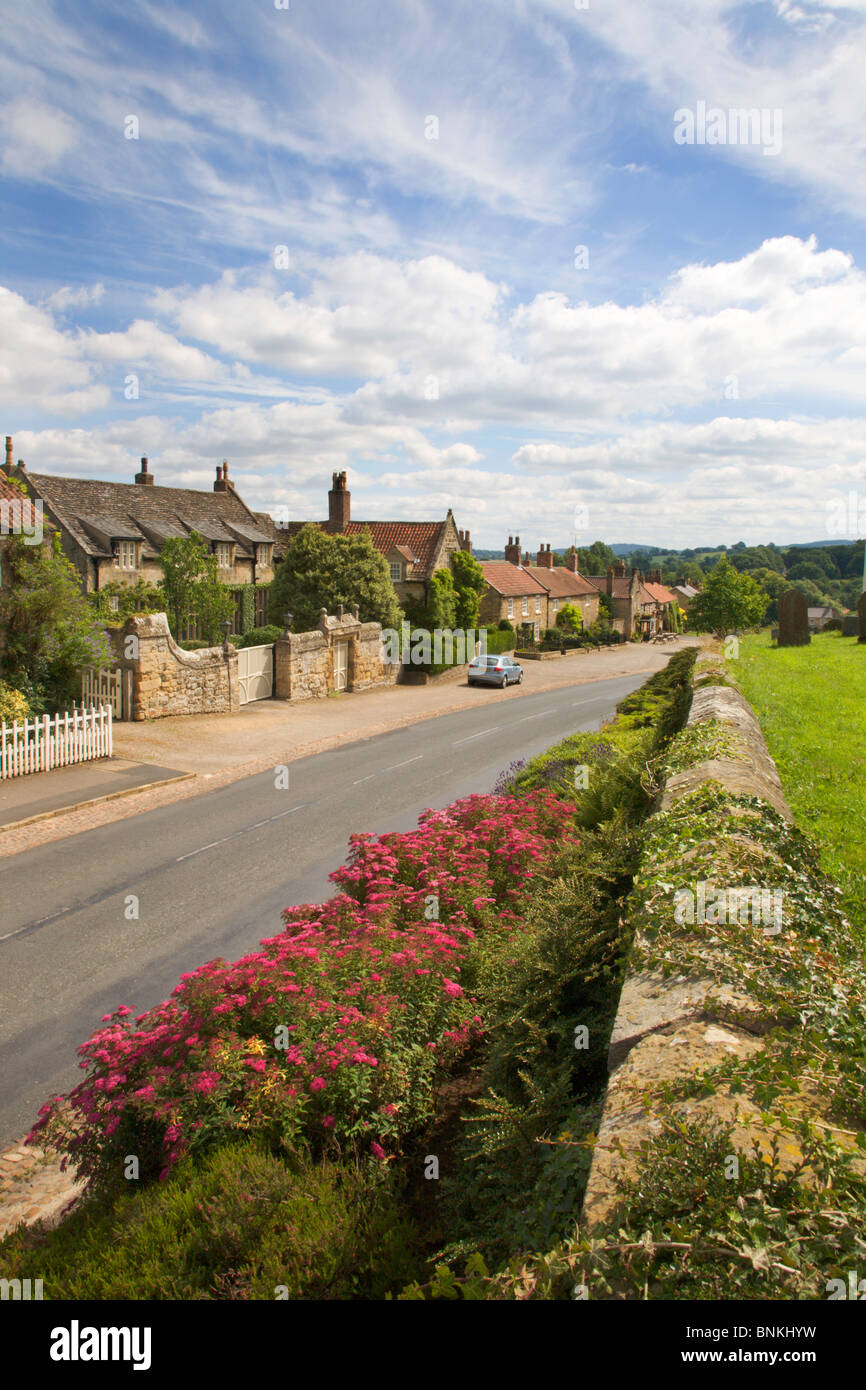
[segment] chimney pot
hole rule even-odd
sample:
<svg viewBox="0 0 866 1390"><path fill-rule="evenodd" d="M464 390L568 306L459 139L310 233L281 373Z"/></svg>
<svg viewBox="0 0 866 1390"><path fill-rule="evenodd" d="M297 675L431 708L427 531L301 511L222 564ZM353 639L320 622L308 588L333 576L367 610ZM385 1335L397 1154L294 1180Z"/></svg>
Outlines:
<svg viewBox="0 0 866 1390"><path fill-rule="evenodd" d="M135 483L141 485L153 485L154 480L152 475L148 472L148 457L142 456L140 462L140 470L135 476Z"/></svg>
<svg viewBox="0 0 866 1390"><path fill-rule="evenodd" d="M6 466L7 470L11 471L13 467L13 436L5 436L6 456Z"/></svg>

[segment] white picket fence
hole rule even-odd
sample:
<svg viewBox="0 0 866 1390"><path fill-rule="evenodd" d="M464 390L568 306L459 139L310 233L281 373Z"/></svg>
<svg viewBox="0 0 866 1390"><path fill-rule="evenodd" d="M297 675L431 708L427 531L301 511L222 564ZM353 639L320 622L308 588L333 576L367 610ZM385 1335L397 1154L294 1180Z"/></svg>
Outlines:
<svg viewBox="0 0 866 1390"><path fill-rule="evenodd" d="M110 705L28 720L0 723L0 780L100 758L112 756L112 710Z"/></svg>

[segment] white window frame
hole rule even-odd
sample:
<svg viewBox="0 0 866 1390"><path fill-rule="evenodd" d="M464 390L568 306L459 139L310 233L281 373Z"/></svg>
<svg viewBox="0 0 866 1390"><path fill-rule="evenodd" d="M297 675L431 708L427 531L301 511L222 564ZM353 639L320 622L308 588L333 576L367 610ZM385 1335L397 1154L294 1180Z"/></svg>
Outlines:
<svg viewBox="0 0 866 1390"><path fill-rule="evenodd" d="M390 577L392 582L402 582L403 578L403 567L401 562L389 562L389 567Z"/></svg>
<svg viewBox="0 0 866 1390"><path fill-rule="evenodd" d="M524 596L522 600L522 616L528 616L529 612L529 601L528 596Z"/></svg>
<svg viewBox="0 0 866 1390"><path fill-rule="evenodd" d="M124 540L120 540L117 544L116 564L118 568L126 570L138 569L137 554L137 545L135 541Z"/></svg>
<svg viewBox="0 0 866 1390"><path fill-rule="evenodd" d="M232 548L231 543L223 542L216 542L216 552L219 569L232 569Z"/></svg>
<svg viewBox="0 0 866 1390"><path fill-rule="evenodd" d="M256 563L262 567L268 567L271 563L271 552L272 548L270 544L260 544L257 548L257 558Z"/></svg>
<svg viewBox="0 0 866 1390"><path fill-rule="evenodd" d="M536 615L539 615L541 612L541 597L537 595L536 600Z"/></svg>
<svg viewBox="0 0 866 1390"><path fill-rule="evenodd" d="M514 615L514 601L512 597L507 600L507 614L508 618L512 618Z"/></svg>
<svg viewBox="0 0 866 1390"><path fill-rule="evenodd" d="M553 612L557 614L558 610L559 600L555 597L552 602L553 602Z"/></svg>

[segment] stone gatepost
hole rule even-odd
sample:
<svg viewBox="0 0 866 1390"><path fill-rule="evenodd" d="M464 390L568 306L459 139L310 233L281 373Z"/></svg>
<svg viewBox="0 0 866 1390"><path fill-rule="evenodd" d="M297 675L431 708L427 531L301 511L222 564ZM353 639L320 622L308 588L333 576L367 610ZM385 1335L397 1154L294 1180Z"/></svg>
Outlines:
<svg viewBox="0 0 866 1390"><path fill-rule="evenodd" d="M779 598L779 626L778 647L807 645L812 641L808 623L808 602L804 594L796 589L785 591Z"/></svg>

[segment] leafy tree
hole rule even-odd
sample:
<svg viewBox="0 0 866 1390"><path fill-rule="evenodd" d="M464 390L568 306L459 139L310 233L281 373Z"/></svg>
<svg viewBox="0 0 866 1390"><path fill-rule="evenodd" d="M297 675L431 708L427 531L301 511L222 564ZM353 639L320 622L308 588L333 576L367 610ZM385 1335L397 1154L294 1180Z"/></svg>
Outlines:
<svg viewBox="0 0 866 1390"><path fill-rule="evenodd" d="M451 568L456 594L456 626L462 630L476 629L481 599L486 589L486 582L480 565L468 551L461 550L451 555Z"/></svg>
<svg viewBox="0 0 866 1390"><path fill-rule="evenodd" d="M62 553L57 532L51 542L30 546L19 536L10 537L3 551L4 583L0 593L0 627L3 641L0 650L0 676L25 694L34 713L67 707L80 696L79 677L81 667L109 665L113 657L105 632L80 589L78 571Z"/></svg>
<svg viewBox="0 0 866 1390"><path fill-rule="evenodd" d="M457 614L458 596L449 570L440 569L434 572L429 585L427 608L427 625L430 630L441 629L454 629L457 625Z"/></svg>
<svg viewBox="0 0 866 1390"><path fill-rule="evenodd" d="M567 632L578 634L582 629L583 621L581 610L576 604L566 603L558 610L555 620L555 626Z"/></svg>
<svg viewBox="0 0 866 1390"><path fill-rule="evenodd" d="M402 612L390 578L388 565L383 555L374 547L368 530L348 535L332 535L309 523L294 537L271 585L269 601L269 621L280 626L288 609L293 615L292 629L297 632L312 630L318 624L321 608L333 615L341 603L346 609L357 603L362 622L378 621L386 628L399 628Z"/></svg>
<svg viewBox="0 0 866 1390"><path fill-rule="evenodd" d="M187 537L170 537L164 544L159 559L164 572L163 590L174 636L179 637L183 627L192 617L197 621L203 641L214 644L222 639L222 624L233 616L235 604L231 590L220 581L218 562L199 533L193 530Z"/></svg>
<svg viewBox="0 0 866 1390"><path fill-rule="evenodd" d="M828 576L825 570L818 564L811 562L799 563L788 569L786 576L791 583L797 583L802 580L808 580L820 586L826 583Z"/></svg>
<svg viewBox="0 0 866 1390"><path fill-rule="evenodd" d="M729 632L757 625L763 621L769 597L749 573L738 573L726 556L722 556L707 575L703 590L692 602L689 611L690 624L694 630L711 632L721 639Z"/></svg>

